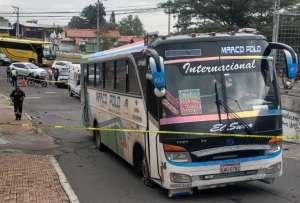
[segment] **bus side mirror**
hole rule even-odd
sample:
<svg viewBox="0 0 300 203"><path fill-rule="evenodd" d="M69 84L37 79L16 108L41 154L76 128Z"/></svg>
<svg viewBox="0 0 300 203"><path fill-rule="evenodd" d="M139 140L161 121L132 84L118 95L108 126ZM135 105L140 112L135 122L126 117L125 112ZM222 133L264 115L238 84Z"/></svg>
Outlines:
<svg viewBox="0 0 300 203"><path fill-rule="evenodd" d="M158 70L156 62L154 58L152 57L149 58L149 63L151 71L152 79L155 88L154 90L154 94L158 97L162 97L166 94L165 83L165 72L163 58L159 56L160 70Z"/></svg>
<svg viewBox="0 0 300 203"><path fill-rule="evenodd" d="M271 42L270 41L269 46L265 51L264 56L268 56L271 53L272 49L276 49L283 50L285 56L286 66L284 73L282 76L282 80L284 88L287 89L291 89L296 78L297 78L298 66L298 57L294 49L288 45L281 43L275 42Z"/></svg>
<svg viewBox="0 0 300 203"><path fill-rule="evenodd" d="M297 57L296 60L293 60L293 58L290 52L286 50L283 50L284 52L286 64L286 71L288 79L289 79L293 80L297 78L298 68L298 61Z"/></svg>

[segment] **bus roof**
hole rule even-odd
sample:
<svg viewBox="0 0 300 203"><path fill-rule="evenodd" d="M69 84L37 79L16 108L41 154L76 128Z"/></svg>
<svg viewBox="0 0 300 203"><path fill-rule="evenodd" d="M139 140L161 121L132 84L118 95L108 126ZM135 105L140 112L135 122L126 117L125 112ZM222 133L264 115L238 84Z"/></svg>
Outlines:
<svg viewBox="0 0 300 203"><path fill-rule="evenodd" d="M100 60L109 58L114 57L120 55L125 55L127 54L140 52L147 47L144 43L145 42L138 42L115 48L100 52L95 53L93 54L87 55L83 57L83 62L88 62L96 60Z"/></svg>
<svg viewBox="0 0 300 203"><path fill-rule="evenodd" d="M0 41L7 42L17 43L28 44L51 44L51 42L40 41L36 40L30 40L22 39L6 38L0 38Z"/></svg>
<svg viewBox="0 0 300 203"><path fill-rule="evenodd" d="M138 42L123 46L104 51L95 53L88 55L82 57L82 63L86 63L98 61L103 60L108 60L113 57L125 55L132 53L137 53L148 47L152 47L154 48L161 45L176 43L198 42L202 42L204 41L208 42L223 41L246 40L267 40L264 36L256 34L248 33L232 33L234 34L226 33L209 33L207 34L199 34L195 36L189 35L183 35L164 37L159 37L152 42L149 46L142 42Z"/></svg>
<svg viewBox="0 0 300 203"><path fill-rule="evenodd" d="M262 35L255 34L249 33L235 33L231 34L227 33L207 33L203 34L199 34L194 36L190 35L183 35L173 36L162 38L160 37L155 40L151 45L151 47L155 47L166 44L179 43L196 42L194 41L201 42L209 42L224 41L245 40L266 40L266 38Z"/></svg>

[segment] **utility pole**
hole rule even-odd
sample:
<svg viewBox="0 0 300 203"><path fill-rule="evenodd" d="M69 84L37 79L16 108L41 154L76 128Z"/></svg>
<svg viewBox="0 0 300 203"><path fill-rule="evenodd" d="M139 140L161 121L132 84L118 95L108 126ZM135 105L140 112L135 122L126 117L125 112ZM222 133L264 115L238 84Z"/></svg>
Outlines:
<svg viewBox="0 0 300 203"><path fill-rule="evenodd" d="M99 0L97 2L97 51L100 51L100 19L99 21L100 15L100 4Z"/></svg>
<svg viewBox="0 0 300 203"><path fill-rule="evenodd" d="M17 14L16 29L16 38L18 39L20 34L20 30L19 15L19 7L16 6L12 6L13 9L15 9L15 13Z"/></svg>
<svg viewBox="0 0 300 203"><path fill-rule="evenodd" d="M168 3L168 35L172 34L171 33L171 1L169 0Z"/></svg>

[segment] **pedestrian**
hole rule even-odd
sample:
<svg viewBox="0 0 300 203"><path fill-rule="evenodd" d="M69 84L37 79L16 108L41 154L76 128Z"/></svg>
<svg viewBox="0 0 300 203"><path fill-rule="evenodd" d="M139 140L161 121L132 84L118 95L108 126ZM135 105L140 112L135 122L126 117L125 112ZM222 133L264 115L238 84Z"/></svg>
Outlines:
<svg viewBox="0 0 300 203"><path fill-rule="evenodd" d="M58 79L59 73L58 69L55 68L54 71L54 78L56 82Z"/></svg>
<svg viewBox="0 0 300 203"><path fill-rule="evenodd" d="M25 97L25 93L17 86L14 88L16 89L11 92L10 97L14 105L14 109L15 117L16 120L21 120L22 115L22 111L23 103Z"/></svg>
<svg viewBox="0 0 300 203"><path fill-rule="evenodd" d="M12 86L17 87L17 70L16 72L15 68L11 68L13 69L10 71L12 83Z"/></svg>
<svg viewBox="0 0 300 203"><path fill-rule="evenodd" d="M8 65L6 69L7 77L7 82L10 83L11 83L11 73L10 68Z"/></svg>

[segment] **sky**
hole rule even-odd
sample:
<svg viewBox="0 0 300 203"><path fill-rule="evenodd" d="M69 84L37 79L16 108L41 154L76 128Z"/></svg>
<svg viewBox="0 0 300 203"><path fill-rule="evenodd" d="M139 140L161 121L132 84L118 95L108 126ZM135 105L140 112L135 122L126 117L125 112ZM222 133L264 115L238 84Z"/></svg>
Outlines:
<svg viewBox="0 0 300 203"><path fill-rule="evenodd" d="M0 0L0 12L13 12L12 5L20 7L20 12L29 12L58 11L81 11L84 7L88 5L96 2L96 0ZM161 10L157 10L151 13L137 14L140 18L147 32L159 31L160 34L167 34L168 26L168 16ZM102 1L107 11L108 10L113 10L133 8L151 8L156 7L158 3L166 1L167 0L108 0ZM54 24L61 25L67 25L70 18L62 17L64 18L52 18L49 17L45 18L36 18L40 24L46 24L50 25ZM7 17L10 21L12 23L16 21L16 17ZM32 20L29 18L20 18L21 23L27 20ZM116 18L118 22L125 15L119 15ZM174 18L171 18L171 24L175 23L174 22ZM69 16L73 14L68 14ZM106 17L109 19L109 16Z"/></svg>

